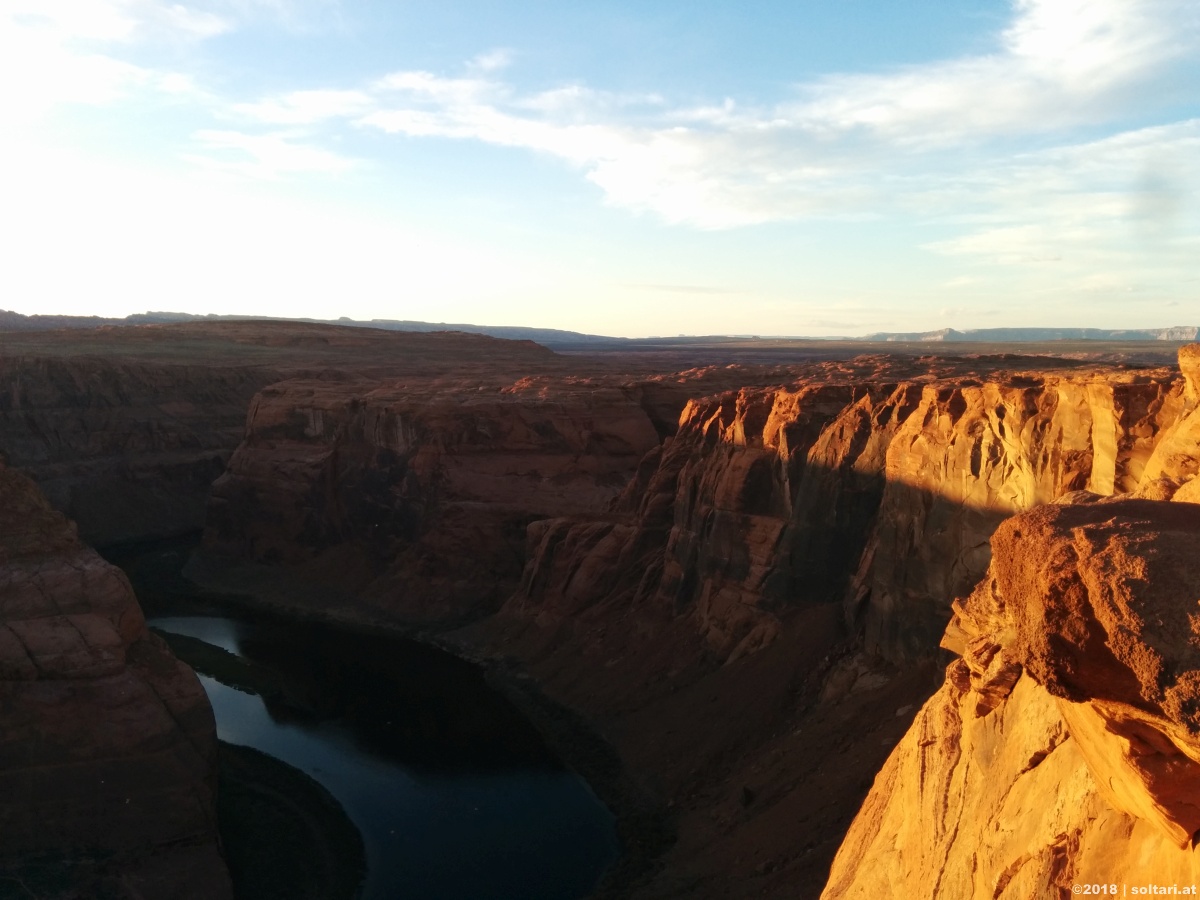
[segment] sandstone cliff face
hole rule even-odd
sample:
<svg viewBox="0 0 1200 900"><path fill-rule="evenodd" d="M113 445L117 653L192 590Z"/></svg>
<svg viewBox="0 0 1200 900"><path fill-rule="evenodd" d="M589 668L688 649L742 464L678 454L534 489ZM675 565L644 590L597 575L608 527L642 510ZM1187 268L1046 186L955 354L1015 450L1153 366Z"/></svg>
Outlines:
<svg viewBox="0 0 1200 900"><path fill-rule="evenodd" d="M218 898L232 893L217 847L214 806L216 735L211 709L196 676L149 633L125 576L79 542L72 524L49 507L30 480L0 465L0 753L0 874L21 880L36 896L80 896Z"/></svg>
<svg viewBox="0 0 1200 900"><path fill-rule="evenodd" d="M989 559L989 536L1004 517L1082 488L1104 495L1133 490L1147 475L1147 465L1166 428L1175 425L1182 412L1183 385L1164 376L1111 372L1095 376L1030 376L973 384L930 385L887 449L885 493L846 607L849 617L862 620L867 649L897 661L927 655L947 623L950 599L966 594L984 573Z"/></svg>
<svg viewBox="0 0 1200 900"><path fill-rule="evenodd" d="M782 389L748 389L689 402L673 441L649 458L607 521L543 521L531 527L524 580L509 609L553 617L620 602L663 612L666 618L688 615L719 659L735 659L773 640L786 613L817 603L843 603L850 630L863 632L867 650L897 662L929 655L950 615L950 601L973 586L989 564L988 537L1005 516L1080 488L1107 494L1137 486L1161 436L1184 412L1183 385L1162 370L1155 373L955 377L894 382L813 378Z"/></svg>
<svg viewBox="0 0 1200 900"><path fill-rule="evenodd" d="M506 602L501 615L457 636L465 648L520 658L552 696L588 714L638 771L651 773L678 805L682 829L663 876L644 890L650 896L776 895L813 896L861 791L931 688L912 659L930 657L959 597L988 569L988 538L1004 516L1071 491L1171 493L1178 482L1148 471L1159 447L1191 415L1186 384L1171 370L1080 369L1043 360L1032 374L1011 371L1032 361L995 358L908 361L866 358L765 374L739 389L693 376L654 397L643 382L533 378L502 387L493 380L395 383L369 379L295 380L264 391L256 402L247 438L214 491L207 537L209 551L363 589L354 616L407 622L471 617ZM674 434L664 423L672 401L680 411ZM789 827L787 841L766 838Z"/></svg>
<svg viewBox="0 0 1200 900"><path fill-rule="evenodd" d="M1101 500L1082 494L1076 504L1044 506L1004 522L992 540L994 557L987 577L957 609L944 643L960 656L947 670L946 684L926 705L883 769L836 858L825 894L829 898L892 896L976 898L1068 897L1074 883L1193 884L1200 873L1193 842L1200 825L1200 645L1195 605L1200 577L1193 563L1200 550L1200 504L1141 500Z"/></svg>
<svg viewBox="0 0 1200 900"><path fill-rule="evenodd" d="M213 367L157 365L102 359L11 359L0 359L0 449L9 464L31 474L54 506L76 521L83 539L91 543L104 544L172 535L202 528L209 485L220 474L243 433L245 410L254 392L274 378L267 372Z"/></svg>
<svg viewBox="0 0 1200 900"><path fill-rule="evenodd" d="M0 455L32 475L55 507L76 521L85 540L98 545L164 537L202 528L209 488L244 435L246 411L255 392L270 384L290 377L347 377L345 373L415 375L422 380L516 366L526 375L557 366L558 356L528 341L501 341L474 334L412 334L291 322L196 322L183 324L10 333L0 332Z"/></svg>
<svg viewBox="0 0 1200 900"><path fill-rule="evenodd" d="M445 620L492 610L507 596L520 573L525 528L533 518L601 512L626 483L639 461L660 439L636 392L606 386L563 387L547 400L536 383L444 391L430 385L396 386L353 380L346 382L285 381L258 394L250 410L246 439L231 459L228 471L213 486L205 544L212 556L298 568L330 579L356 573L360 587L404 621Z"/></svg>

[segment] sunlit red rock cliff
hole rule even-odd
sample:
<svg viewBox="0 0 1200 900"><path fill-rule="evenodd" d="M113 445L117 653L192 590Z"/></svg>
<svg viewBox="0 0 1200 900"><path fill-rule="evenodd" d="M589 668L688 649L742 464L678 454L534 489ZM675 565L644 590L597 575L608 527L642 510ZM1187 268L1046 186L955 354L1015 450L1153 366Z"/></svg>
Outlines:
<svg viewBox="0 0 1200 900"><path fill-rule="evenodd" d="M992 561L987 575L967 597L958 600L941 645L958 656L946 671L945 684L923 708L883 769L835 860L825 898L872 897L886 891L912 897L1067 897L1076 884L1192 885L1200 875L1195 845L1200 824L1200 636L1200 494L1196 344L1179 354L1186 382L1180 413L1147 462L1139 490L1113 499L1081 491L1003 522L992 539Z"/></svg>

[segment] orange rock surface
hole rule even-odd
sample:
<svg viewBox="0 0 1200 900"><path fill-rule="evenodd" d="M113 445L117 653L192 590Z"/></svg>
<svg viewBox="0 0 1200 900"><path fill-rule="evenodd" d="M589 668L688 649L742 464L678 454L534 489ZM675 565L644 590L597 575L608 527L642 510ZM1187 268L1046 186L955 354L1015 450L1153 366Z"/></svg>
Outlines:
<svg viewBox="0 0 1200 900"><path fill-rule="evenodd" d="M1006 375L982 382L975 374L895 382L837 378L822 371L785 388L745 389L688 403L673 441L651 456L607 521L539 523L532 527L524 579L511 607L545 614L577 614L588 605L620 601L690 617L718 657L733 660L773 640L787 611L816 603L841 602L850 628L863 631L866 649L896 662L928 656L949 619L951 599L968 591L988 567L988 537L1005 516L1080 488L1104 494L1137 486L1163 433L1178 433L1184 386L1168 372Z"/></svg>
<svg viewBox="0 0 1200 900"><path fill-rule="evenodd" d="M989 575L958 605L943 644L957 654L941 690L928 702L881 772L834 862L824 898L877 897L884 891L904 897L1014 898L1070 896L1074 883L1191 885L1200 877L1200 863L1192 847L1200 822L1200 576L1193 562L1200 553L1200 507L1192 503L1129 499L1103 500L1080 494L1074 503L1047 505L1009 519L995 532Z"/></svg>

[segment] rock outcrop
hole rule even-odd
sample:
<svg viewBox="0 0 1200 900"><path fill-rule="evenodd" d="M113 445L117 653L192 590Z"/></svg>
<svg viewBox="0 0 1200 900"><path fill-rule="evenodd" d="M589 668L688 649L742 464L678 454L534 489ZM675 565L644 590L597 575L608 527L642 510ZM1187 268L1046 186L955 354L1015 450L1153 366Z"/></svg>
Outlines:
<svg viewBox="0 0 1200 900"><path fill-rule="evenodd" d="M542 616L578 615L591 605L621 603L662 611L666 618L688 615L718 658L735 659L773 640L789 611L820 603L842 603L849 628L864 635L865 649L898 663L929 656L950 616L950 602L980 579L989 561L988 539L999 522L1012 513L1082 488L1106 495L1138 486L1163 434L1182 432L1183 384L1162 370L1148 373L972 375L893 381L810 377L785 388L747 389L689 402L673 441L644 461L642 470L607 520L538 522L530 529L525 577L509 608Z"/></svg>
<svg viewBox="0 0 1200 900"><path fill-rule="evenodd" d="M987 576L956 609L943 644L959 656L948 668L945 684L923 709L885 765L836 858L824 897L1001 898L1068 897L1074 884L1191 885L1200 877L1200 860L1193 849L1200 822L1200 627L1195 605L1200 593L1200 504L1135 499L1104 500L1080 493L1065 503L1041 507L1003 522L992 539L993 559Z"/></svg>
<svg viewBox="0 0 1200 900"><path fill-rule="evenodd" d="M660 363L566 359L536 347L464 335L384 335L362 330L240 324L85 338L161 368L165 342L176 348L173 360L231 380L223 398L258 383L245 425L226 416L218 454L233 451L233 433L244 435L208 500L204 558L196 574L295 608L317 605L358 621L469 627L443 637L469 652L513 659L553 698L583 712L669 807L679 835L662 871L640 887L644 897L815 896L842 833L875 772L936 684L931 659L952 607L988 569L991 535L1006 516L1075 491L1185 500L1194 490L1197 383L1193 355L1181 356L1183 372L1028 357L909 358L878 355L781 367L718 367L666 374ZM1005 750L998 734L978 740L1036 772L1076 746L1058 704L1004 654L980 651L963 663L980 684L966 704L1021 739ZM0 448L70 432L73 413L39 437L25 406L0 421ZM1139 805L1131 826L1162 834L1184 807L1164 794L1158 819ZM146 452L113 451L158 485L152 440ZM948 712L924 710L918 722L927 755ZM978 642L990 626L963 613L957 627ZM171 419L162 406L135 417L141 423ZM1029 695L1028 710L1008 721L1003 710ZM1025 882L1019 865L1006 878L1016 896ZM1137 771L1113 793L1136 796Z"/></svg>
<svg viewBox="0 0 1200 900"><path fill-rule="evenodd" d="M897 432L887 451L884 497L847 603L847 614L863 623L867 648L897 661L928 655L946 625L950 599L967 593L987 569L990 534L1004 517L1078 489L1104 495L1132 491L1146 478L1155 449L1183 414L1183 384L1162 375L1113 371L1089 376L1021 375L981 383L926 386L920 403Z"/></svg>
<svg viewBox="0 0 1200 900"><path fill-rule="evenodd" d="M926 673L955 596L966 593L989 566L988 538L1007 515L1077 490L1107 494L1140 486L1160 441L1188 414L1184 382L1171 370L1100 369L1068 363L998 357L907 360L865 357L780 371L688 375L665 393L662 380L540 377L501 384L491 381L294 380L273 386L257 397L246 438L214 492L206 537L207 557L255 563L278 585L289 572L311 583L341 578L359 597L338 612L379 621L443 623L503 611L454 636L466 649L519 658L553 697L588 714L639 772L651 773L680 805L682 832L667 869L687 873L713 897L746 882L779 896L814 895L852 810L913 711L934 688ZM797 816L806 824L775 850L766 835ZM684 890L665 878L647 889L648 896ZM282 600L296 607L305 586L291 581ZM698 726L715 714L725 725L715 731ZM734 782L747 787L740 800L726 795ZM667 424L671 401L679 411L676 427ZM720 389L733 374L744 386Z"/></svg>
<svg viewBox="0 0 1200 900"><path fill-rule="evenodd" d="M29 478L0 465L0 739L0 883L22 885L26 895L48 898L87 896L196 898L202 900L232 896L230 884L218 851L214 807L216 740L213 714L197 677L150 634L125 576L80 542L72 524L50 508Z"/></svg>

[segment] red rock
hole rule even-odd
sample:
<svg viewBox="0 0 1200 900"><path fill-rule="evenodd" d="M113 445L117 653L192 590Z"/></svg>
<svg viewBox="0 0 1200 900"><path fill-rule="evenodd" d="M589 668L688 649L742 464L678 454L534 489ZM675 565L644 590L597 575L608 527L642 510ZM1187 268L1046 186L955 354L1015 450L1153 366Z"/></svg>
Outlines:
<svg viewBox="0 0 1200 900"><path fill-rule="evenodd" d="M1200 820L1200 625L1195 609L1200 577L1192 563L1200 551L1200 507L1139 499L1045 505L1007 520L992 537L993 558L987 578L958 606L945 645L961 655L940 692L929 702L884 768L838 853L824 898L876 897L882 889L903 896L1005 897L1058 896L1080 883L1190 883L1197 875L1192 845Z"/></svg>
<svg viewBox="0 0 1200 900"><path fill-rule="evenodd" d="M230 884L217 848L214 803L216 737L211 708L195 675L150 634L124 575L78 541L73 524L50 508L28 478L0 465L0 723L0 871L33 859L56 860L77 891L98 889L85 862L101 854L131 884L150 878L166 896L217 898L231 896Z"/></svg>

